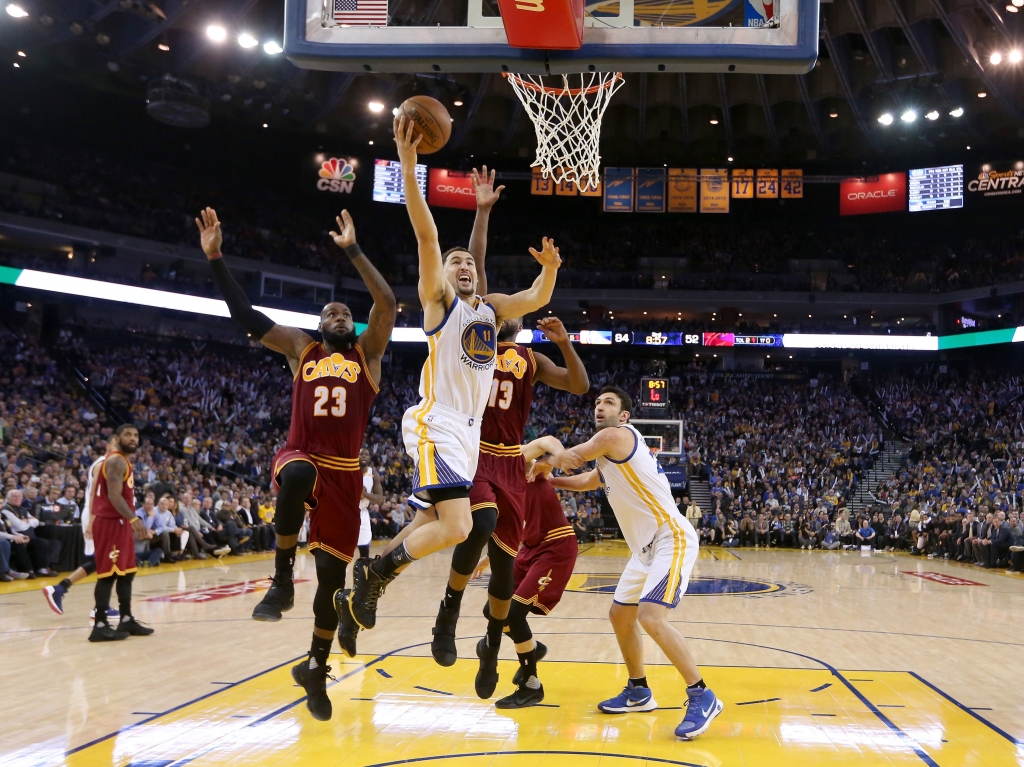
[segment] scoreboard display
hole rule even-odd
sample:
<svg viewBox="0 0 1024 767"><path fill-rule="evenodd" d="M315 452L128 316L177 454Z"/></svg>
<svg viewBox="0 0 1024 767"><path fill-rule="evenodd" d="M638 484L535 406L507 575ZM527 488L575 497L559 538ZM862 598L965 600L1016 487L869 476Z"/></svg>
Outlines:
<svg viewBox="0 0 1024 767"><path fill-rule="evenodd" d="M387 202L401 204L405 204L404 188L400 162L391 160L375 159L372 199L378 202ZM417 164L415 168L416 180L421 192L426 196L427 178L427 165Z"/></svg>
<svg viewBox="0 0 1024 767"><path fill-rule="evenodd" d="M643 378L641 382L641 406L645 408L666 408L668 404L668 379L664 378Z"/></svg>
<svg viewBox="0 0 1024 767"><path fill-rule="evenodd" d="M960 208L964 206L964 194L963 187L964 165L953 165L940 167L914 169L909 171L909 211L914 212Z"/></svg>

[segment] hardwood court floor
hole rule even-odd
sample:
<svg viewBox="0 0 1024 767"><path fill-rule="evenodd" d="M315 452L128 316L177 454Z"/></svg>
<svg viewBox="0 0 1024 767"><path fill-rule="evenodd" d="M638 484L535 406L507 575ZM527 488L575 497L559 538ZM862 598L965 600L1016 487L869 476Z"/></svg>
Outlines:
<svg viewBox="0 0 1024 767"><path fill-rule="evenodd" d="M4 713L0 752L2 767L184 767L338 765L357 767L444 762L464 767L624 767L646 765L737 767L855 765L1024 766L1024 638L1024 579L940 561L885 554L703 549L690 592L674 615L698 656L705 678L727 705L708 733L690 744L672 736L685 700L683 685L660 651L647 640L648 674L660 711L612 717L597 713L595 703L618 692L627 677L605 614L626 553L620 542L583 547L569 591L551 616L531 620L535 633L551 650L540 670L546 693L543 707L501 713L474 695L475 642L483 630L484 586L474 582L466 594L459 632L460 661L442 669L429 656L430 631L448 568L443 558L419 562L387 589L374 632L360 634L360 658L332 655L334 719L326 724L311 719L288 669L308 648L314 576L311 557L298 557L297 607L279 624L254 623L248 616L273 566L268 557L231 558L142 571L136 581L135 613L158 630L152 637L96 646L86 641L92 587L86 582L73 588L63 618L47 609L36 581L0 585L0 651ZM515 653L506 639L496 697L510 692Z"/></svg>

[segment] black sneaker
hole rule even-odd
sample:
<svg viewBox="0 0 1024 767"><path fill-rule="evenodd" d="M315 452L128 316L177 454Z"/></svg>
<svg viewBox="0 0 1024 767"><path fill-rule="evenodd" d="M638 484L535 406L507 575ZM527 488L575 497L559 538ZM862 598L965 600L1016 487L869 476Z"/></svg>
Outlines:
<svg viewBox="0 0 1024 767"><path fill-rule="evenodd" d="M513 684L517 686L521 686L525 680L526 669L521 664L513 678ZM544 659L548 650L548 648L542 643L536 640L535 644L536 658L538 662Z"/></svg>
<svg viewBox="0 0 1024 767"><path fill-rule="evenodd" d="M328 678L335 680L330 676L331 666L318 666L311 669L309 664L316 661L309 657L292 668L292 675L295 682L306 691L306 706L315 720L326 721L331 719L333 711L332 704L326 692L326 682Z"/></svg>
<svg viewBox="0 0 1024 767"><path fill-rule="evenodd" d="M497 668L499 647L490 647L487 642L487 637L482 637L476 647L476 653L480 661L478 671L475 678L475 690L480 699L489 699L493 694L499 678Z"/></svg>
<svg viewBox="0 0 1024 767"><path fill-rule="evenodd" d="M447 608L442 600L432 632L431 651L435 662L444 667L449 667L455 664L457 657L457 648L455 642L455 632L460 612L458 608Z"/></svg>
<svg viewBox="0 0 1024 767"><path fill-rule="evenodd" d="M360 628L352 616L348 601L350 593L349 589L339 590L334 594L334 602L339 619L337 632L339 644L345 655L351 658L357 655L356 644L357 635Z"/></svg>
<svg viewBox="0 0 1024 767"><path fill-rule="evenodd" d="M544 694L543 687L537 678L531 676L527 682L518 686L515 692L508 696L497 701L494 706L498 709L516 709L534 706L542 702L544 698ZM529 687L528 681L534 681L538 684L536 688Z"/></svg>
<svg viewBox="0 0 1024 767"><path fill-rule="evenodd" d="M395 576L384 576L376 572L371 566L372 561L368 558L361 558L355 561L353 569L353 588L349 595L348 601L351 614L356 623L364 630L371 630L375 625L377 602L389 583L394 580Z"/></svg>
<svg viewBox="0 0 1024 767"><path fill-rule="evenodd" d="M272 580L272 584L263 598L255 607L252 614L254 620L265 622L276 622L282 620L282 613L291 610L294 606L294 582L291 575L275 574Z"/></svg>
<svg viewBox="0 0 1024 767"><path fill-rule="evenodd" d="M95 624L88 639L89 642L97 642L120 641L125 640L129 637L128 633L116 631L107 623Z"/></svg>
<svg viewBox="0 0 1024 767"><path fill-rule="evenodd" d="M130 615L128 616L122 616L117 629L118 633L124 633L131 636L148 636L154 633L154 629L140 622Z"/></svg>

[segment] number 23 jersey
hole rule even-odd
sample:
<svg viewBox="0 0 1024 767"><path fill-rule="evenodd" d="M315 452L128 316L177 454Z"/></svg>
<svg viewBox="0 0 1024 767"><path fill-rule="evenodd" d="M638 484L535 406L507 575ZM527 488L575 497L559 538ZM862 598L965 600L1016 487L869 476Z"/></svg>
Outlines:
<svg viewBox="0 0 1024 767"><path fill-rule="evenodd" d="M358 468L358 458L373 401L379 389L370 377L363 351L358 344L343 352L328 352L321 343L313 342L303 351L293 385L291 424L286 448L308 453L351 459L356 462L354 468Z"/></svg>

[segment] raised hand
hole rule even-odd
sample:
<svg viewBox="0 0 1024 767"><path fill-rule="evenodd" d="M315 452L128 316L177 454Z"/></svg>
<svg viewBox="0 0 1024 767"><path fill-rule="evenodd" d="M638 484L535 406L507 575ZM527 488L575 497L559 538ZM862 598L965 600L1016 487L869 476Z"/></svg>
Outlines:
<svg viewBox="0 0 1024 767"><path fill-rule="evenodd" d="M495 169L489 172L485 164L480 172L475 167L470 175L473 188L476 194L477 208L483 210L489 211L498 200L505 187L501 185L495 189L494 184L496 173Z"/></svg>
<svg viewBox="0 0 1024 767"><path fill-rule="evenodd" d="M220 255L223 239L220 222L214 209L208 207L200 212L200 218L195 219L200 235L200 243L205 254L210 258Z"/></svg>
<svg viewBox="0 0 1024 767"><path fill-rule="evenodd" d="M414 168L417 160L417 148L422 138L422 134L414 134L415 124L404 115L396 117L393 122L394 134L400 160L404 167L408 164L409 168Z"/></svg>
<svg viewBox="0 0 1024 767"><path fill-rule="evenodd" d="M351 215L344 209L336 219L338 231L330 231L329 233L336 245L340 248L344 248L356 243L356 234L354 224Z"/></svg>
<svg viewBox="0 0 1024 767"><path fill-rule="evenodd" d="M529 251L542 267L549 267L558 268L562 262L559 254L559 250L554 244L553 239L544 237L542 241L542 250L538 252L535 248L530 248Z"/></svg>
<svg viewBox="0 0 1024 767"><path fill-rule="evenodd" d="M538 320L538 327L544 334L548 340L554 343L562 343L568 341L568 335L561 320L556 317L546 317Z"/></svg>

